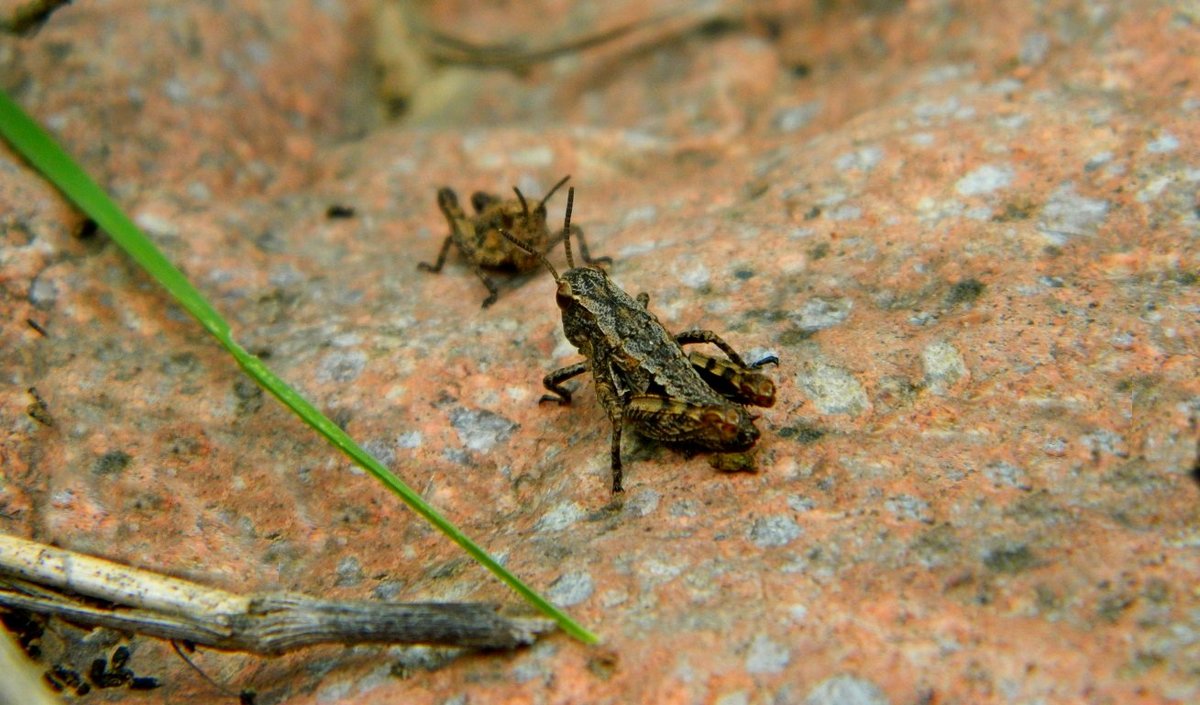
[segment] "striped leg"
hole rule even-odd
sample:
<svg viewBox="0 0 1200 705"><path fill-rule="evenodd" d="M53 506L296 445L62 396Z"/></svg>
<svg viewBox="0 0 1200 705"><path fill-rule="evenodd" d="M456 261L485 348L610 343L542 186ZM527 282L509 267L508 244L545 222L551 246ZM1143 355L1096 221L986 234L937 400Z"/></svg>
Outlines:
<svg viewBox="0 0 1200 705"><path fill-rule="evenodd" d="M763 407L772 407L775 401L775 385L770 378L747 367L739 367L732 362L692 351L689 355L689 361L707 384L724 397L739 403ZM761 361L755 365L767 364Z"/></svg>

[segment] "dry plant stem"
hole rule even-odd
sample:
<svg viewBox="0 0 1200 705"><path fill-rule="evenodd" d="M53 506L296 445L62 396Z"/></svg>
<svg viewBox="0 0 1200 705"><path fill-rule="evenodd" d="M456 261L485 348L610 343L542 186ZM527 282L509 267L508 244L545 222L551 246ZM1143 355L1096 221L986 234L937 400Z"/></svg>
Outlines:
<svg viewBox="0 0 1200 705"><path fill-rule="evenodd" d="M272 654L319 643L413 643L482 648L512 648L531 643L538 634L553 629L552 621L535 617L510 617L499 614L494 606L480 603L385 603L361 601L330 602L292 593L264 593L244 596L15 537L0 535L0 573L14 578L0 583L0 605L56 616L78 623L110 627L168 639L185 640L219 649ZM96 605L78 596L102 600L113 604Z"/></svg>
<svg viewBox="0 0 1200 705"><path fill-rule="evenodd" d="M522 69L572 53L596 47L640 32L646 37L633 40L638 47L654 45L672 37L687 34L707 22L723 18L724 12L718 6L693 9L689 6L571 38L550 45L534 48L501 44L481 45L418 23L413 33L425 46L429 56L442 63L497 68Z"/></svg>
<svg viewBox="0 0 1200 705"><path fill-rule="evenodd" d="M32 0L15 8L9 17L0 17L0 30L10 34L21 35L31 34L42 26L55 11L66 5L70 4L71 0Z"/></svg>
<svg viewBox="0 0 1200 705"><path fill-rule="evenodd" d="M43 681L40 673L26 658L20 647L4 629L0 626L0 705L61 705L61 701L56 698Z"/></svg>

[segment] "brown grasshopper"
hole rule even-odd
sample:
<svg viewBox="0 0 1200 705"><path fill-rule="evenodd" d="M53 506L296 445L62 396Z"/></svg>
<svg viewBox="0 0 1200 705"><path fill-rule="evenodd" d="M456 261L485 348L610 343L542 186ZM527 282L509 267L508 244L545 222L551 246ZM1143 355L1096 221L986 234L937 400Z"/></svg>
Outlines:
<svg viewBox="0 0 1200 705"><path fill-rule="evenodd" d="M543 254L502 228L501 234L548 269L557 282L556 301L562 312L564 335L587 359L552 372L542 380L549 393L540 400L569 404L572 394L562 383L590 369L598 398L612 422L611 449L612 493L622 492L621 433L627 421L636 432L651 439L713 451L738 452L750 449L760 435L744 405L773 406L775 391L773 381L753 369L777 359L772 356L748 366L730 345L712 331L697 329L671 335L648 309L648 293L632 298L597 267L574 265L569 238L574 189L569 190L562 237L569 269L560 276ZM681 346L698 343L712 343L728 357L727 361L693 352L689 357Z"/></svg>
<svg viewBox="0 0 1200 705"><path fill-rule="evenodd" d="M452 244L456 245L489 292L481 306L487 308L498 298L498 289L485 270L509 270L522 272L537 268L540 259L529 252L545 253L569 234L566 232L552 236L546 224L546 202L570 178L569 174L555 184L532 210L520 190L514 186L515 199L504 200L493 194L477 192L470 197L475 214L472 218L464 212L454 191L446 186L438 190L437 196L438 204L450 227L450 232L443 243L435 263L419 262L418 270L440 273ZM576 228L570 232L576 235L584 261L589 264L611 263L611 257L591 259L581 230ZM513 246L500 233L501 229L514 234L531 247L528 252Z"/></svg>

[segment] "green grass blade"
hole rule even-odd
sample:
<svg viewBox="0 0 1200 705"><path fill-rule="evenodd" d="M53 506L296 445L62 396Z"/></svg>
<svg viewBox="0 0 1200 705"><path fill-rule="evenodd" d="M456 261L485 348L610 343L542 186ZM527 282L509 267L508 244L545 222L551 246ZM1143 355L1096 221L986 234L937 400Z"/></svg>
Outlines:
<svg viewBox="0 0 1200 705"><path fill-rule="evenodd" d="M229 325L190 283L69 155L4 92L0 90L0 132L12 146L84 212L153 277L231 353L242 369L330 442L400 497L408 506L454 541L470 555L544 614L555 620L564 631L587 643L597 643L598 637L576 622L518 579L427 503L400 479L370 455L343 431L233 339Z"/></svg>

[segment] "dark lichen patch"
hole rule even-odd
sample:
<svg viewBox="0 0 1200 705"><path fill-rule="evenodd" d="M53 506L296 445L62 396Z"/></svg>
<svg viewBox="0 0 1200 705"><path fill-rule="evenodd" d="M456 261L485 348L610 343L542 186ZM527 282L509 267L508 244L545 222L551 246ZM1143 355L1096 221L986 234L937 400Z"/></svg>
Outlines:
<svg viewBox="0 0 1200 705"><path fill-rule="evenodd" d="M161 363L161 370L164 375L171 376L183 376L193 372L200 368L199 358L194 354L189 352L184 352L171 355Z"/></svg>
<svg viewBox="0 0 1200 705"><path fill-rule="evenodd" d="M951 555L959 549L960 542L951 525L946 522L923 532L911 542L911 549L921 563L928 566L941 564L946 556Z"/></svg>
<svg viewBox="0 0 1200 705"><path fill-rule="evenodd" d="M1038 209L1038 204L1030 199L1024 198L1015 198L1005 204L1001 212L993 216L993 221L1002 223L1026 220L1030 218Z"/></svg>
<svg viewBox="0 0 1200 705"><path fill-rule="evenodd" d="M953 306L967 303L971 303L978 299L985 291L986 285L974 278L967 278L954 283L950 288L946 296L945 302L947 306Z"/></svg>
<svg viewBox="0 0 1200 705"><path fill-rule="evenodd" d="M1139 375L1121 378L1115 384L1115 391L1122 394L1143 394L1161 384L1161 380L1158 375L1149 374L1145 375Z"/></svg>
<svg viewBox="0 0 1200 705"><path fill-rule="evenodd" d="M307 555L297 545L290 541L272 536L268 536L271 542L263 553L263 560L268 565L273 566L283 574L293 573L307 559Z"/></svg>
<svg viewBox="0 0 1200 705"><path fill-rule="evenodd" d="M1189 270L1183 271L1176 271L1171 274L1171 280L1183 286L1192 286L1200 282L1200 272Z"/></svg>
<svg viewBox="0 0 1200 705"><path fill-rule="evenodd" d="M1040 583L1035 586L1035 603L1040 613L1045 614L1049 614L1056 613L1061 610L1064 604L1063 600L1059 593L1051 587L1043 583Z"/></svg>
<svg viewBox="0 0 1200 705"><path fill-rule="evenodd" d="M882 406L894 409L909 406L914 402L925 386L902 376L886 376L880 379L877 389L876 402Z"/></svg>
<svg viewBox="0 0 1200 705"><path fill-rule="evenodd" d="M1026 544L1015 544L1000 546L992 549L984 555L983 560L985 567L994 572L1013 574L1024 572L1035 566L1037 562L1032 552Z"/></svg>
<svg viewBox="0 0 1200 705"><path fill-rule="evenodd" d="M985 606L994 602L996 590L992 581L985 578L980 579L970 572L963 572L952 576L943 586L943 593L963 603L980 606Z"/></svg>
<svg viewBox="0 0 1200 705"><path fill-rule="evenodd" d="M733 275L738 281L745 281L750 279L756 275L754 269L744 268L738 268L734 270Z"/></svg>
<svg viewBox="0 0 1200 705"><path fill-rule="evenodd" d="M183 432L169 432L165 438L170 454L182 460L193 461L203 458L209 451L208 445L204 438L187 435Z"/></svg>
<svg viewBox="0 0 1200 705"><path fill-rule="evenodd" d="M125 508L129 510L138 512L157 513L163 511L167 506L167 502L164 497L155 493L148 492L141 493L125 504Z"/></svg>
<svg viewBox="0 0 1200 705"><path fill-rule="evenodd" d="M254 414L262 407L264 395L262 388L248 378L241 377L234 381L233 391L237 400L235 413L239 416L248 416Z"/></svg>
<svg viewBox="0 0 1200 705"><path fill-rule="evenodd" d="M123 472L128 466L132 459L130 455L122 451L109 451L100 457L94 464L92 468L93 473L100 476L114 475Z"/></svg>
<svg viewBox="0 0 1200 705"><path fill-rule="evenodd" d="M744 314L746 318L760 320L770 322L777 322L786 319L788 315L785 311L777 309L753 309Z"/></svg>
<svg viewBox="0 0 1200 705"><path fill-rule="evenodd" d="M1153 492L1169 489L1173 483L1157 473L1144 461L1139 459L1124 463L1103 476L1101 480L1102 483L1113 487L1125 489L1135 489Z"/></svg>
<svg viewBox="0 0 1200 705"><path fill-rule="evenodd" d="M439 580L455 577L461 574L472 563L471 559L461 557L451 559L441 563L428 570L426 574L430 579Z"/></svg>
<svg viewBox="0 0 1200 705"><path fill-rule="evenodd" d="M936 295L939 290L944 287L944 282L938 281L929 281L913 287L899 290L890 288L874 289L871 295L871 300L878 309L884 311L904 311L910 314L918 312L927 305L930 298Z"/></svg>
<svg viewBox="0 0 1200 705"><path fill-rule="evenodd" d="M1153 604L1164 604L1170 599L1170 586L1167 581L1156 577L1152 577L1147 580L1141 591L1141 596Z"/></svg>
<svg viewBox="0 0 1200 705"><path fill-rule="evenodd" d="M769 190L771 185L770 181L766 179L756 179L746 183L743 188L743 196L746 201L754 201L766 194Z"/></svg>
<svg viewBox="0 0 1200 705"><path fill-rule="evenodd" d="M1134 655L1133 659L1126 667L1122 667L1118 672L1120 676L1133 677L1139 676L1149 671L1162 666L1167 660L1165 656L1160 653L1153 651L1139 650Z"/></svg>
<svg viewBox="0 0 1200 705"><path fill-rule="evenodd" d="M611 520L619 517L624 507L623 495L616 495L613 499L603 506L596 510L587 513L582 519L586 522L593 522Z"/></svg>
<svg viewBox="0 0 1200 705"><path fill-rule="evenodd" d="M1098 618L1102 621L1111 624L1116 623L1125 612L1134 604L1135 600L1133 596L1123 593L1107 594L1101 598L1097 606L1096 613Z"/></svg>
<svg viewBox="0 0 1200 705"><path fill-rule="evenodd" d="M1051 493L1043 489L1021 498L1005 509L1003 513L1005 517L1014 519L1022 523L1031 523L1035 522L1045 525L1056 525L1065 523L1072 518L1071 513L1061 505L1053 501Z"/></svg>
<svg viewBox="0 0 1200 705"><path fill-rule="evenodd" d="M799 443L804 444L815 442L827 434L825 430L803 424L796 424L780 429L777 434L781 438L792 439Z"/></svg>
<svg viewBox="0 0 1200 705"><path fill-rule="evenodd" d="M827 256L830 251L830 247L828 243L820 243L809 249L808 254L809 258L814 261L819 260Z"/></svg>
<svg viewBox="0 0 1200 705"><path fill-rule="evenodd" d="M814 335L815 331L807 330L796 327L783 332L779 337L779 344L785 346L796 346L801 344L809 339Z"/></svg>
<svg viewBox="0 0 1200 705"><path fill-rule="evenodd" d="M608 681L617 670L619 663L619 653L614 650L604 649L587 660L587 670L595 677L603 681Z"/></svg>

